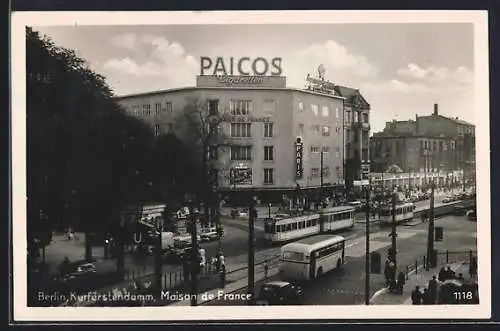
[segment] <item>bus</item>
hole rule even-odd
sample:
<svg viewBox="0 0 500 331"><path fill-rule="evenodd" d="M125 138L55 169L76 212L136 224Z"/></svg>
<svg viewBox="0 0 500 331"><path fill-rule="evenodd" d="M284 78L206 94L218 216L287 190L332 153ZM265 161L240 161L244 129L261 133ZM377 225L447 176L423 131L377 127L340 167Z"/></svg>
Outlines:
<svg viewBox="0 0 500 331"><path fill-rule="evenodd" d="M286 280L309 280L317 278L326 273L332 270L340 268L345 263L345 238L341 236L323 235L305 238L295 242L284 245L281 249L280 268L281 277Z"/></svg>
<svg viewBox="0 0 500 331"><path fill-rule="evenodd" d="M349 206L339 206L333 207L325 208L319 211L320 219L319 235L328 232L332 232L350 228L353 228L354 224L355 216L355 207Z"/></svg>
<svg viewBox="0 0 500 331"><path fill-rule="evenodd" d="M414 203L409 202L407 203L403 203L395 205L395 220L396 224L403 223L412 220L414 216L414 211L416 207L415 207ZM380 213L380 223L385 225L389 225L393 223L392 216L392 205L381 206Z"/></svg>
<svg viewBox="0 0 500 331"><path fill-rule="evenodd" d="M320 220L320 215L316 213L304 211L305 212L298 212L294 214L278 214L271 218L265 219L264 230L264 238L269 243L276 243L289 241L316 234L319 234Z"/></svg>

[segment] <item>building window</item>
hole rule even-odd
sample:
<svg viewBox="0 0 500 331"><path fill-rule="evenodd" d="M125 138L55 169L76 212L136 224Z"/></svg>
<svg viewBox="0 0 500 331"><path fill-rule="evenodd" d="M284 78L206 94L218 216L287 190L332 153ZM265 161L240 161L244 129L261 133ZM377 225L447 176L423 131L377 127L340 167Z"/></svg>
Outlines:
<svg viewBox="0 0 500 331"><path fill-rule="evenodd" d="M345 119L347 123L351 123L351 113L350 111L346 111L345 116L346 114Z"/></svg>
<svg viewBox="0 0 500 331"><path fill-rule="evenodd" d="M219 112L219 100L214 99L208 101L208 109L209 115L217 115Z"/></svg>
<svg viewBox="0 0 500 331"><path fill-rule="evenodd" d="M264 137L268 138L273 137L273 123L264 123Z"/></svg>
<svg viewBox="0 0 500 331"><path fill-rule="evenodd" d="M319 177L320 170L318 169L320 168L314 167L316 168L311 168L311 176L314 177Z"/></svg>
<svg viewBox="0 0 500 331"><path fill-rule="evenodd" d="M328 126L322 126L322 136L330 136L330 127Z"/></svg>
<svg viewBox="0 0 500 331"><path fill-rule="evenodd" d="M251 155L252 147L250 146L231 146L231 152L230 150L231 156L231 160L242 161L250 161L251 159Z"/></svg>
<svg viewBox="0 0 500 331"><path fill-rule="evenodd" d="M274 169L269 168L265 168L267 169L264 169L264 184L273 184L274 182Z"/></svg>
<svg viewBox="0 0 500 331"><path fill-rule="evenodd" d="M329 155L330 147L328 146L323 146L322 149L323 154L326 159Z"/></svg>
<svg viewBox="0 0 500 331"><path fill-rule="evenodd" d="M155 129L154 134L155 136L159 136L161 133L161 126L159 124L155 124Z"/></svg>
<svg viewBox="0 0 500 331"><path fill-rule="evenodd" d="M299 124L298 126L299 130L299 134L302 135L304 132L304 124Z"/></svg>
<svg viewBox="0 0 500 331"><path fill-rule="evenodd" d="M365 123L369 123L369 117L367 113L363 113L363 122Z"/></svg>
<svg viewBox="0 0 500 331"><path fill-rule="evenodd" d="M161 111L161 105L160 103L156 103L155 106L155 115L160 115Z"/></svg>
<svg viewBox="0 0 500 331"><path fill-rule="evenodd" d="M340 151L336 151L336 157L337 159L340 158Z"/></svg>
<svg viewBox="0 0 500 331"><path fill-rule="evenodd" d="M325 177L329 177L330 175L330 167L326 166L327 167L323 167L323 176Z"/></svg>
<svg viewBox="0 0 500 331"><path fill-rule="evenodd" d="M312 133L313 131L313 135L319 136L320 130L320 126L318 125L312 125L311 128Z"/></svg>
<svg viewBox="0 0 500 331"><path fill-rule="evenodd" d="M330 115L329 108L327 106L323 106L322 109L322 116L325 117L329 117Z"/></svg>
<svg viewBox="0 0 500 331"><path fill-rule="evenodd" d="M320 151L320 147L318 146L311 146L310 148L310 152L313 153L319 153Z"/></svg>
<svg viewBox="0 0 500 331"><path fill-rule="evenodd" d="M251 137L251 123L231 123L230 130L230 136L233 137Z"/></svg>
<svg viewBox="0 0 500 331"><path fill-rule="evenodd" d="M253 109L253 104L251 100L231 100L229 105L230 107L230 111L231 115L239 116L243 116L250 115Z"/></svg>
<svg viewBox="0 0 500 331"><path fill-rule="evenodd" d="M304 110L304 106L303 102L298 102L298 108L299 112L302 112Z"/></svg>
<svg viewBox="0 0 500 331"><path fill-rule="evenodd" d="M433 151L435 152L437 149L437 144L435 140L433 143Z"/></svg>
<svg viewBox="0 0 500 331"><path fill-rule="evenodd" d="M275 102L272 100L265 100L264 103L263 111L265 115L273 115L275 111Z"/></svg>
<svg viewBox="0 0 500 331"><path fill-rule="evenodd" d="M165 103L165 107L164 110L168 113L172 113L172 103L168 101Z"/></svg>
<svg viewBox="0 0 500 331"><path fill-rule="evenodd" d="M354 113L354 122L357 123L358 121L358 112L356 111L352 112Z"/></svg>
<svg viewBox="0 0 500 331"><path fill-rule="evenodd" d="M150 116L151 114L151 105L149 104L144 104L142 107L144 116Z"/></svg>
<svg viewBox="0 0 500 331"><path fill-rule="evenodd" d="M264 160L267 161L273 161L274 159L274 150L273 146L264 146Z"/></svg>
<svg viewBox="0 0 500 331"><path fill-rule="evenodd" d="M319 110L318 105L316 104L311 104L311 110L314 115L314 116L318 116Z"/></svg>
<svg viewBox="0 0 500 331"><path fill-rule="evenodd" d="M210 145L209 148L208 152L209 160L217 160L218 158L218 147L216 146Z"/></svg>
<svg viewBox="0 0 500 331"><path fill-rule="evenodd" d="M338 119L340 115L339 114L339 108L336 108L336 118Z"/></svg>

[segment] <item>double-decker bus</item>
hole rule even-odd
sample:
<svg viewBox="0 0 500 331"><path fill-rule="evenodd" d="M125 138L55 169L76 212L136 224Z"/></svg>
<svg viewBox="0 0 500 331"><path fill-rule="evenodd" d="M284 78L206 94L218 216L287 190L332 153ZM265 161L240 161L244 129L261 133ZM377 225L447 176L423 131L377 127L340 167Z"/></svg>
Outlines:
<svg viewBox="0 0 500 331"><path fill-rule="evenodd" d="M394 209L395 211L395 223L397 224L406 222L412 220L414 216L415 204L410 202L406 203L397 204ZM393 209L391 205L381 206L380 213L380 223L384 225L388 225L392 224L393 220L392 213Z"/></svg>
<svg viewBox="0 0 500 331"><path fill-rule="evenodd" d="M341 267L345 261L345 237L333 235L320 235L306 238L284 245L281 249L280 270L281 277L285 280L307 280L314 279L330 271Z"/></svg>

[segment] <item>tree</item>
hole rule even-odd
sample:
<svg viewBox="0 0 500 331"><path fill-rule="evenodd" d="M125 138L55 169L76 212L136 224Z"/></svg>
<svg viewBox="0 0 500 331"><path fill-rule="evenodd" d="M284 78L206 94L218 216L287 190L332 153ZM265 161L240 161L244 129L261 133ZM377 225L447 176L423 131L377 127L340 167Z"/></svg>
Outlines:
<svg viewBox="0 0 500 331"><path fill-rule="evenodd" d="M185 108L178 119L178 123L185 138L186 144L191 151L195 151L195 160L199 163L200 183L194 191L199 196L203 202L203 223L207 226L209 218L209 204L218 209L216 196L217 192L218 170L220 170L219 154L222 147L227 146L227 141L222 129L222 124L226 118L224 111L219 106L218 100L202 100L195 98L188 98Z"/></svg>
<svg viewBox="0 0 500 331"><path fill-rule="evenodd" d="M27 77L27 150L28 240L43 236L43 231L72 227L86 232L86 258L91 259L90 233L108 227L123 204L137 201L143 194L147 187L150 147L154 137L149 127L137 120L126 115L114 101L112 90L107 86L104 77L90 70L84 60L76 56L74 51L57 46L47 37L43 37L28 27L26 31ZM37 217L41 209L46 216L43 220Z"/></svg>

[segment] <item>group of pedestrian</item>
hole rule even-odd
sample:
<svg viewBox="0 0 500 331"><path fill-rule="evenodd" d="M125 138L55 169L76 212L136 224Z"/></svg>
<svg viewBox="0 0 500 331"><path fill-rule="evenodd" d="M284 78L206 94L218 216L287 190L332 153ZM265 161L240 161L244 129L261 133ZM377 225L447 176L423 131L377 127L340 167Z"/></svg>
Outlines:
<svg viewBox="0 0 500 331"><path fill-rule="evenodd" d="M390 255L385 262L384 273L386 284L385 284L391 293L402 295L404 286L406 282L406 278L405 273L401 272L396 276L396 265L392 257Z"/></svg>
<svg viewBox="0 0 500 331"><path fill-rule="evenodd" d="M429 282L427 288L423 288L425 289L421 293L420 286L416 286L414 290L412 291L411 295L412 305L419 305L423 304L424 305L435 304L437 296L438 286L438 281L434 275Z"/></svg>

